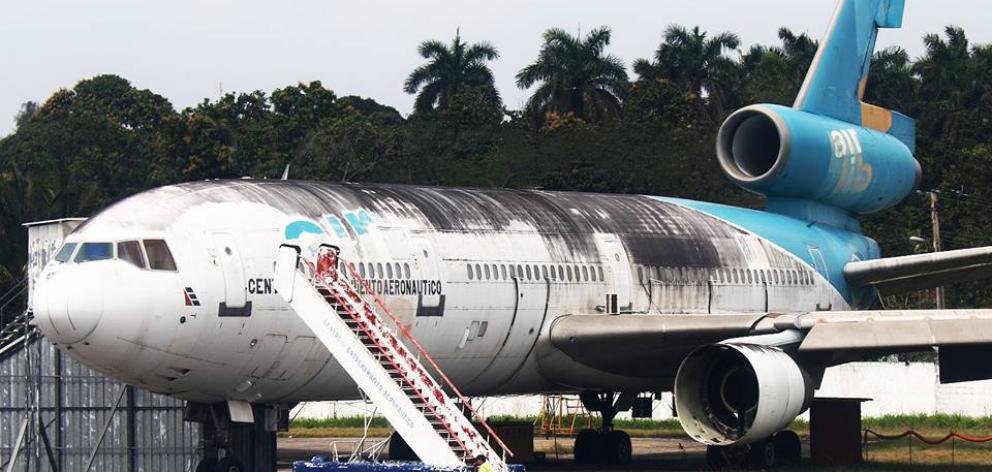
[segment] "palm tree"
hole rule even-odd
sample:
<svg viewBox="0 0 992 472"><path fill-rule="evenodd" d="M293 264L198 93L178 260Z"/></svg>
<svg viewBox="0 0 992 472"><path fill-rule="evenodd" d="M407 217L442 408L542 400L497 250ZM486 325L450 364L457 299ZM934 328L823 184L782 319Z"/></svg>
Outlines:
<svg viewBox="0 0 992 472"><path fill-rule="evenodd" d="M464 89L477 87L486 89L493 100L498 100L499 96L495 89L493 73L486 62L499 58L498 51L488 42L469 44L462 41L457 31L450 47L437 40L430 40L422 42L418 49L419 54L429 61L411 72L405 81L404 90L411 95L416 93L415 108L416 112L427 112L446 107L451 97Z"/></svg>
<svg viewBox="0 0 992 472"><path fill-rule="evenodd" d="M789 28L781 28L777 33L783 45L771 47L755 45L742 55L741 64L743 98L745 102L770 102L785 105L792 105L818 48L818 41L814 40L804 33L797 36Z"/></svg>
<svg viewBox="0 0 992 472"><path fill-rule="evenodd" d="M548 113L571 114L587 121L597 121L619 115L623 96L628 85L628 76L624 65L619 58L603 52L610 42L611 32L606 26L590 32L584 39L557 28L548 29L543 35L544 41L537 60L520 71L516 76L517 86L524 90L536 84L540 84L529 99L527 107L537 118L543 119Z"/></svg>
<svg viewBox="0 0 992 472"><path fill-rule="evenodd" d="M634 69L641 80L668 79L685 87L702 97L706 98L721 113L728 101L728 94L733 87L737 70L737 62L724 54L725 50L736 50L740 44L740 38L735 34L726 32L710 37L697 26L691 30L679 25L671 25L664 32L663 41L655 53L654 62L644 59L634 62Z"/></svg>

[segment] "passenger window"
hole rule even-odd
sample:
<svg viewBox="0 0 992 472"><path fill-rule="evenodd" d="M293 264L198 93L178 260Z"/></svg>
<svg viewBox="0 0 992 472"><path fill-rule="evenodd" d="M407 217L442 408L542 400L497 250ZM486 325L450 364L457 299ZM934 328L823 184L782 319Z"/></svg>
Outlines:
<svg viewBox="0 0 992 472"><path fill-rule="evenodd" d="M134 265L140 268L146 268L145 259L138 241L124 241L117 244L118 258Z"/></svg>
<svg viewBox="0 0 992 472"><path fill-rule="evenodd" d="M394 275L393 267L390 263L386 263L386 274L387 274L386 278L388 279L392 279Z"/></svg>
<svg viewBox="0 0 992 472"><path fill-rule="evenodd" d="M476 264L475 267L475 278L478 280L482 280L482 272L480 264Z"/></svg>
<svg viewBox="0 0 992 472"><path fill-rule="evenodd" d="M467 272L468 280L473 280L474 278L474 273L471 264L467 265Z"/></svg>
<svg viewBox="0 0 992 472"><path fill-rule="evenodd" d="M404 263L403 266L405 277L407 279L411 279L411 274L410 267L408 263Z"/></svg>
<svg viewBox="0 0 992 472"><path fill-rule="evenodd" d="M374 264L370 262L368 265L368 278L370 279L374 279L376 273L374 269Z"/></svg>
<svg viewBox="0 0 992 472"><path fill-rule="evenodd" d="M558 266L558 279L562 281L563 282L565 281L564 268L563 266Z"/></svg>
<svg viewBox="0 0 992 472"><path fill-rule="evenodd" d="M164 240L144 240L145 252L147 256L149 267L153 270L157 270L176 271L177 267L168 246Z"/></svg>
<svg viewBox="0 0 992 472"><path fill-rule="evenodd" d="M477 337L482 339L485 335L487 331L488 327L488 321L482 321L480 325L478 331Z"/></svg>
<svg viewBox="0 0 992 472"><path fill-rule="evenodd" d="M381 280L385 277L385 271L384 271L382 263L377 263L376 266L376 273Z"/></svg>
<svg viewBox="0 0 992 472"><path fill-rule="evenodd" d="M113 258L113 243L83 243L74 260L76 262L82 262L104 260Z"/></svg>
<svg viewBox="0 0 992 472"><path fill-rule="evenodd" d="M598 267L597 269L598 275L600 281L605 281L604 274L602 267Z"/></svg>
<svg viewBox="0 0 992 472"><path fill-rule="evenodd" d="M499 280L499 276L498 265L492 263L491 268L492 272L492 276L494 280Z"/></svg>
<svg viewBox="0 0 992 472"><path fill-rule="evenodd" d="M501 263L500 268L501 279L506 280L507 278L507 274L506 265Z"/></svg>
<svg viewBox="0 0 992 472"><path fill-rule="evenodd" d="M582 266L582 270L583 280L584 281L588 282L589 280L588 268L586 266ZM650 271L649 273L648 280L649 282L650 280Z"/></svg>
<svg viewBox="0 0 992 472"><path fill-rule="evenodd" d="M489 265L486 265L485 268L485 278L486 280L490 280L491 278L491 271Z"/></svg>
<svg viewBox="0 0 992 472"><path fill-rule="evenodd" d="M548 280L549 279L547 266L541 266L542 277L544 280Z"/></svg>
<svg viewBox="0 0 992 472"><path fill-rule="evenodd" d="M65 243L55 257L56 262L64 263L69 261L77 245L76 243Z"/></svg>
<svg viewBox="0 0 992 472"><path fill-rule="evenodd" d="M573 279L572 267L569 265L570 266L566 266L566 269L567 279L570 283Z"/></svg>
<svg viewBox="0 0 992 472"><path fill-rule="evenodd" d="M358 266L359 275L364 279L366 274L364 262L360 262Z"/></svg>
<svg viewBox="0 0 992 472"><path fill-rule="evenodd" d="M532 276L532 273L531 266L526 266L526 276L527 280L531 280Z"/></svg>

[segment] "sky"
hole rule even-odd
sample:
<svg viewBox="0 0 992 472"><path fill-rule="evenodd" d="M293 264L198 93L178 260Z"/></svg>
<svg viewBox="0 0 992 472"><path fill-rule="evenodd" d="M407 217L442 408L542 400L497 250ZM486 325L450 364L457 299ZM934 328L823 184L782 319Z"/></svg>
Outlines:
<svg viewBox="0 0 992 472"><path fill-rule="evenodd" d="M313 0L179 0L157 1L113 0L7 0L0 9L0 137L13 131L14 117L23 101L43 101L59 88L69 88L82 79L106 72L126 77L134 86L162 94L179 110L226 92L264 91L316 79L339 95L360 95L409 113L414 98L401 90L406 75L422 61L415 49L426 38L450 42L458 28L466 42L490 41L502 56L491 64L500 91L508 108L520 108L528 93L515 87L514 74L534 59L541 44L541 33L551 26L582 33L605 24L614 30L610 51L630 65L635 59L651 57L667 24L697 25L712 33L730 31L739 34L745 47L754 44L778 44L777 29L782 26L820 38L835 8L835 0L657 0L608 2L579 0L461 0L457 1ZM915 58L923 53L922 36L951 24L963 27L973 43L992 42L992 13L987 0L908 0L902 30L883 30L878 46L901 45Z"/></svg>

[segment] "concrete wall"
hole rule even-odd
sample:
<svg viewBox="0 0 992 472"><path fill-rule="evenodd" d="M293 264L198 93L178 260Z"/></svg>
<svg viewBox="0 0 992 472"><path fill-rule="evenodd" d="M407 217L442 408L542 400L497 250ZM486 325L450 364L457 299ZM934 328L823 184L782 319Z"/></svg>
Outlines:
<svg viewBox="0 0 992 472"><path fill-rule="evenodd" d="M970 416L992 416L992 381L982 381L940 385L936 365L931 363L866 362L848 364L828 369L821 389L816 392L817 397L860 397L874 399L863 405L864 416L879 416L895 414L932 414L937 413L960 414ZM542 408L542 397L538 395L526 396L498 397L475 400L485 415L513 415L517 416L538 415ZM322 418L337 416L361 416L365 406L355 402L312 402L298 407L293 413L299 417ZM654 405L654 419L671 419L671 393L666 393ZM628 413L620 417L630 417Z"/></svg>

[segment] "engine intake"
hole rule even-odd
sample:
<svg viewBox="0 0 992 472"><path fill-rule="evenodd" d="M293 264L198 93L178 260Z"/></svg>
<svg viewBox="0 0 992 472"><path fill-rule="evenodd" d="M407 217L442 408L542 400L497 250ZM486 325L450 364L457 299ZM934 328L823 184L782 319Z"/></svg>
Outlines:
<svg viewBox="0 0 992 472"><path fill-rule="evenodd" d="M717 139L717 155L722 168L731 180L747 190L772 197L784 197L815 201L856 213L868 213L895 206L913 190L921 178L920 166L907 146L894 136L831 118L775 105L755 105L740 109L729 117L720 128Z"/></svg>
<svg viewBox="0 0 992 472"><path fill-rule="evenodd" d="M716 344L696 350L682 362L675 379L675 402L679 420L687 433L697 441L710 445L726 446L751 443L766 438L788 426L797 416L807 409L813 396L813 389L807 375L789 355L778 348L746 344Z"/></svg>

